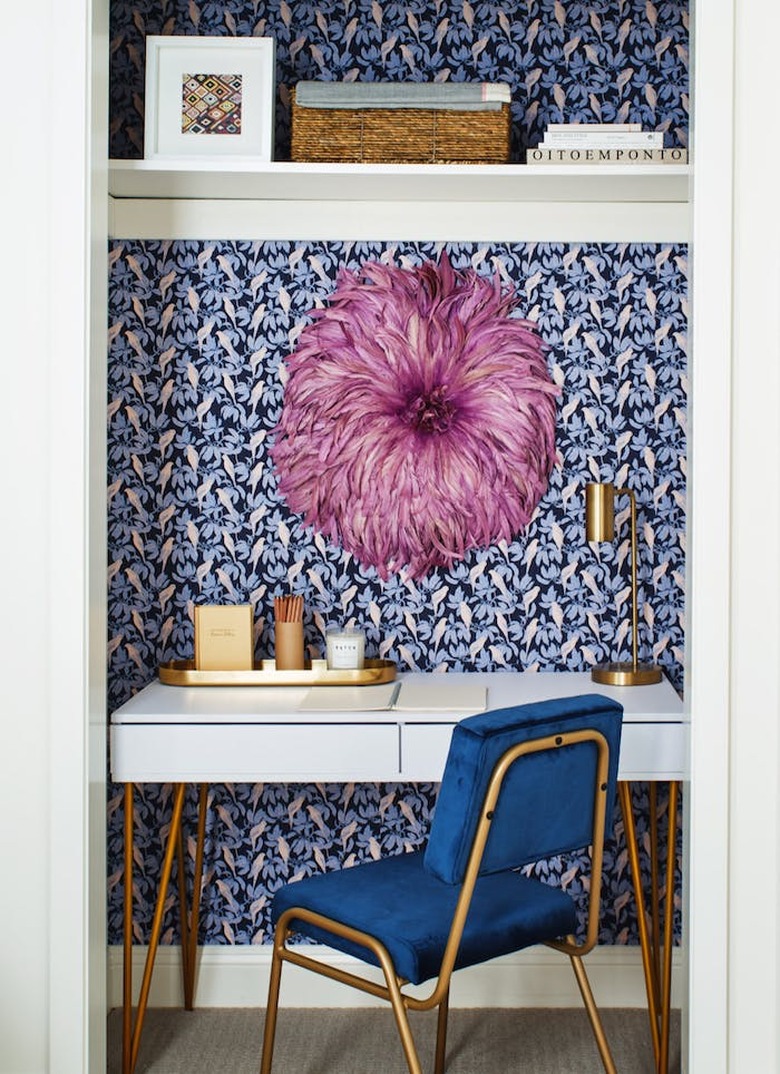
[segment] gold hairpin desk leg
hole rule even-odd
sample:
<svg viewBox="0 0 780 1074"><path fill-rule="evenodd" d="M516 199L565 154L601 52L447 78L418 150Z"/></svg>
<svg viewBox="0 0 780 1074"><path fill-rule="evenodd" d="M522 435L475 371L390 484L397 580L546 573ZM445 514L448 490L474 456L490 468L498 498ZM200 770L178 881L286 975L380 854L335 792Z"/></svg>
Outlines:
<svg viewBox="0 0 780 1074"><path fill-rule="evenodd" d="M673 935L674 901L674 871L676 856L676 837L679 796L679 785L675 780L669 787L665 900L664 943L663 988L661 1011L662 1020L661 1029L661 1074L667 1074L669 1055L669 1039L671 996L671 974Z"/></svg>
<svg viewBox="0 0 780 1074"><path fill-rule="evenodd" d="M184 826L180 825L176 849L177 881L179 908L179 920L181 943L181 963L185 1009L187 1009L188 987L193 977L188 962L190 949L188 932L189 928L189 916L187 910L184 835Z"/></svg>
<svg viewBox="0 0 780 1074"><path fill-rule="evenodd" d="M124 896L123 919L123 1011L122 1034L122 1074L131 1074L132 1000L132 933L133 911L133 783L124 783Z"/></svg>
<svg viewBox="0 0 780 1074"><path fill-rule="evenodd" d="M659 889L659 879L658 824L657 783L652 781L649 785L649 812L651 820L649 831L650 861L650 903L651 925L651 948L654 958L653 962L656 988L656 1002L660 1010L661 994L660 986L661 976L660 953L661 949L660 932Z"/></svg>
<svg viewBox="0 0 780 1074"><path fill-rule="evenodd" d="M207 806L207 783L199 786L198 822L194 870L192 900L188 910L186 891L184 860L184 840L183 825L180 829L179 840L178 865L180 917L184 1002L185 1010L194 1010L195 977L199 923L199 914L202 885L203 859Z"/></svg>
<svg viewBox="0 0 780 1074"><path fill-rule="evenodd" d="M125 844L125 884L123 972L124 993L123 998L123 1061L122 1074L132 1074L136 1064L151 982L152 973L157 951L174 856L179 840L185 788L185 784L175 784L173 807L170 828L164 854L163 864L134 1025L132 1021L132 833L133 784L125 784L125 837L130 834L129 844Z"/></svg>
<svg viewBox="0 0 780 1074"><path fill-rule="evenodd" d="M661 959L658 875L658 842L657 835L658 817L656 788L651 784L651 821L650 844L651 887L650 928L648 926L631 794L632 784L620 781L618 789L635 898L640 943L648 1004L648 1010L656 1071L660 1074L668 1074L671 989L672 938L674 909L674 875L678 797L679 788L676 782L670 783L667 817L667 863L665 885L665 903L663 964Z"/></svg>
<svg viewBox="0 0 780 1074"><path fill-rule="evenodd" d="M656 998L657 992L655 981L653 957L648 932L643 893L631 795L631 784L621 781L618 785L618 792L624 823L624 830L633 883L639 934L648 1005L648 1009L655 1064L657 1070L660 1057L660 1045Z"/></svg>

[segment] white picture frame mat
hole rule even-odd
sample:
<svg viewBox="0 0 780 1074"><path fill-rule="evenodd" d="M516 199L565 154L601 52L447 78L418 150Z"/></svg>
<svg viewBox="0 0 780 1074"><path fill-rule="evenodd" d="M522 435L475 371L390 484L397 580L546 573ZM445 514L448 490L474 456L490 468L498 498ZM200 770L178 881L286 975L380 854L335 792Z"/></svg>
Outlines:
<svg viewBox="0 0 780 1074"><path fill-rule="evenodd" d="M215 38L148 36L146 47L146 85L144 158L150 160L177 157L204 158L251 157L270 162L273 153L274 97L275 88L274 43L271 38ZM223 75L237 73L242 75L241 134L184 133L181 129L182 79L185 74L208 74Z"/></svg>

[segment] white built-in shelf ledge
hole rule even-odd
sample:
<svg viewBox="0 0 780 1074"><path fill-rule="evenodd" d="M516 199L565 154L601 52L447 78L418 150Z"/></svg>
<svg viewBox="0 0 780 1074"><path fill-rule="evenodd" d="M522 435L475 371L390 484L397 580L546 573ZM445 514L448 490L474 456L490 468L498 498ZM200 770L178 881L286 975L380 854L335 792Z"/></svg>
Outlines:
<svg viewBox="0 0 780 1074"><path fill-rule="evenodd" d="M110 162L109 234L116 239L270 240L515 241L687 242L690 232L689 167L676 165L649 166L401 165L313 164L278 162L226 161L218 166L199 160Z"/></svg>
<svg viewBox="0 0 780 1074"><path fill-rule="evenodd" d="M349 164L231 161L216 163L195 159L167 161L111 160L109 167L109 192L115 199L185 199L286 201L437 202L527 202L688 203L690 167L686 165L525 166L520 164L482 165Z"/></svg>

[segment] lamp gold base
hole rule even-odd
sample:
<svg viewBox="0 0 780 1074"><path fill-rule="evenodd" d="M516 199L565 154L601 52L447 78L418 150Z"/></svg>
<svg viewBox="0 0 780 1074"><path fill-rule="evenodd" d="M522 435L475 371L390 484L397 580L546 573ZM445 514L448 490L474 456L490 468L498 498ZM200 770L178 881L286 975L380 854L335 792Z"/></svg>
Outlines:
<svg viewBox="0 0 780 1074"><path fill-rule="evenodd" d="M591 677L593 681L604 685L621 686L631 686L648 685L660 682L663 674L660 667L641 663L635 666L632 662L616 662L597 666L591 670Z"/></svg>

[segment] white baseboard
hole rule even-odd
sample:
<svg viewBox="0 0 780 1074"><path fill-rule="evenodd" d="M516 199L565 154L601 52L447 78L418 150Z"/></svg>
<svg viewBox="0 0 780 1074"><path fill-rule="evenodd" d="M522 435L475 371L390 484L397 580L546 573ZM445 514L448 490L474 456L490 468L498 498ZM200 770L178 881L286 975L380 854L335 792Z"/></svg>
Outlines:
<svg viewBox="0 0 780 1074"><path fill-rule="evenodd" d="M581 1001L568 958L548 948L537 947L456 972L452 980L451 1007L580 1007ZM270 945L256 946L207 946L199 948L195 999L196 1007L264 1007L266 1000L271 957ZM595 948L584 960L597 1004L602 1007L645 1007L647 1002L639 947L608 946ZM283 969L280 1005L290 1007L337 1007L382 1005L382 1001L321 976L288 964ZM148 1004L153 1007L176 1007L182 1004L180 948L167 946L158 949ZM122 948L114 945L108 949L108 1007L122 1006ZM315 952L332 964L350 968L363 964L330 949L305 945L299 950ZM676 947L673 952L672 987L672 1007L680 1007L682 954ZM147 948L133 947L134 1001L138 993ZM431 986L418 990L425 995Z"/></svg>

